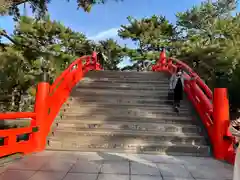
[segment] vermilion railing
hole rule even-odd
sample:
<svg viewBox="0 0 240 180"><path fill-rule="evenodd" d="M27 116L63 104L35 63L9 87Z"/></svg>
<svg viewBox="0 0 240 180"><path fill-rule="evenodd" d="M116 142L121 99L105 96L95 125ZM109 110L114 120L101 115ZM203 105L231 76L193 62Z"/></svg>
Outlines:
<svg viewBox="0 0 240 180"><path fill-rule="evenodd" d="M11 120L30 119L31 123L29 127L8 129L6 130L0 130L0 139L1 137L3 142L0 146L0 157L17 153L21 153L25 154L44 150L46 145L46 139L50 130L52 124L60 109L63 104L67 99L72 89L83 77L88 71L93 70L99 70L101 69L100 65L97 61L97 54L94 52L92 56L84 56L75 60L54 82L51 86L46 78L45 81L39 83L37 87L37 93L36 95L34 112L26 112L4 113L0 113L0 120ZM22 141L19 137L22 135L26 135L28 137L23 140Z"/></svg>
<svg viewBox="0 0 240 180"><path fill-rule="evenodd" d="M191 77L195 77L194 80L189 80L185 81L184 91L185 91L190 101L191 101L200 117L208 133L209 138L213 148L213 153L216 159L225 160L232 164L234 163L235 155L234 148L233 148L235 141L233 137L228 130L229 122L229 105L227 96L227 92L226 88L214 88L214 95L210 89L198 75L187 65L181 61L173 58L166 58L165 51L163 50L160 55L160 58L155 65L151 66L153 71L165 71L172 74L176 71L177 67L181 67L184 71L184 75L185 75L187 79Z"/></svg>

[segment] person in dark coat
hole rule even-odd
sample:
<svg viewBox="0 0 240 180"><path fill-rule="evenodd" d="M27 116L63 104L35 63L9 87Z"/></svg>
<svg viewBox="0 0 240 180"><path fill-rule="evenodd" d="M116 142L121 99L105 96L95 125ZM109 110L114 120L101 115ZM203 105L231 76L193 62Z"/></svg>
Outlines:
<svg viewBox="0 0 240 180"><path fill-rule="evenodd" d="M180 103L183 98L184 85L184 81L186 80L185 76L183 74L183 70L179 67L178 66L176 73L171 76L170 81L170 90L173 94L174 104L173 102L174 108L178 111L179 111ZM189 79L192 80L197 79L194 77L192 78Z"/></svg>

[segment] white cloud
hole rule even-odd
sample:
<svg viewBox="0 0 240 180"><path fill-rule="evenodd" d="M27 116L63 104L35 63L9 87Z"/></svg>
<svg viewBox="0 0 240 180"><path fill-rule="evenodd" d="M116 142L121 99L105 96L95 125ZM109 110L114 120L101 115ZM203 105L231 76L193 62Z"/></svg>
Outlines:
<svg viewBox="0 0 240 180"><path fill-rule="evenodd" d="M117 36L118 34L118 29L120 28L113 28L100 32L93 36L87 37L90 39L96 41L103 40L109 38L113 38Z"/></svg>
<svg viewBox="0 0 240 180"><path fill-rule="evenodd" d="M121 62L117 65L119 67L117 68L122 68L129 65L133 65L134 64L130 59L129 57L124 57Z"/></svg>

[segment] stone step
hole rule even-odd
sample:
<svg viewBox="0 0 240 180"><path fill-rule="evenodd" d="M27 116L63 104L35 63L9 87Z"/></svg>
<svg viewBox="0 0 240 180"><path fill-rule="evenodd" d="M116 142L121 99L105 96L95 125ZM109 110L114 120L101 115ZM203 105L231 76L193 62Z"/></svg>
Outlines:
<svg viewBox="0 0 240 180"><path fill-rule="evenodd" d="M209 148L205 137L201 136L201 129L197 126L197 122L191 115L189 103L185 99L182 101L179 114L175 112L171 103L167 98L169 90L169 75L164 73L152 72L136 72L90 71L78 84L72 91L71 96L62 107L61 111L52 126L49 135L47 149L54 150L85 151L114 152L144 153L153 154L183 155L202 156L209 156Z"/></svg>
<svg viewBox="0 0 240 180"><path fill-rule="evenodd" d="M169 83L169 79L163 79L163 78L156 80L142 80L139 78L122 79L110 77L108 78L105 77L101 78L102 77L98 78L96 77L94 78L85 77L79 82L84 83L108 83L119 84L123 83L132 84L153 84L157 85L161 84L168 85Z"/></svg>
<svg viewBox="0 0 240 180"><path fill-rule="evenodd" d="M126 90L144 90L159 91L163 90L167 91L169 90L169 86L167 84L165 85L161 85L161 84L157 86L156 85L152 85L136 84L122 84L102 83L80 83L76 86L77 90L79 88L85 88L108 89Z"/></svg>
<svg viewBox="0 0 240 180"><path fill-rule="evenodd" d="M141 82L145 83L152 82L162 82L166 83L169 82L170 78L170 76L168 77L158 76L154 76L150 77L144 76L136 77L138 76L124 76L118 75L120 76L113 76L97 75L95 76L85 76L83 80L83 82L85 78L87 80L102 81L100 80L107 81L105 80L112 81L110 80L116 81L129 82L133 82L131 83L137 82L141 83Z"/></svg>
<svg viewBox="0 0 240 180"><path fill-rule="evenodd" d="M55 123L55 130L70 130L75 131L87 129L104 129L109 131L118 130L138 130L151 132L152 131L158 131L159 133L166 132L187 133L198 133L201 129L194 125L169 124L165 124L148 122L128 122L127 120L122 122L123 121L117 121L101 122L97 123L89 121L84 120L77 123L70 123L66 121L62 122L60 121Z"/></svg>
<svg viewBox="0 0 240 180"><path fill-rule="evenodd" d="M180 133L172 132L170 133L166 132L162 133L155 131L148 132L144 131L136 130L115 130L109 131L109 129L84 129L75 131L66 129L62 130L55 129L52 133L52 135L48 138L50 139L53 137L63 141L66 139L73 139L78 142L85 142L91 144L89 143L95 142L101 144L105 142L111 142L109 141L117 142L115 141L127 142L136 141L136 139L140 141L161 142L167 142L176 143L187 144L202 145L206 145L206 142L204 138L196 133Z"/></svg>
<svg viewBox="0 0 240 180"><path fill-rule="evenodd" d="M159 113L153 114L155 113L151 113L139 111L130 111L118 110L120 111L115 110L111 111L112 110L106 111L93 111L95 110L89 111L82 111L79 107L79 111L71 112L67 111L63 112L60 112L59 116L60 115L65 118L69 118L69 117L78 119L82 119L87 117L102 118L100 119L107 118L112 118L116 117L129 118L134 117L139 118L143 118L162 119L171 119L186 120L190 120L193 118L189 117L189 114L180 113L178 114L173 112Z"/></svg>
<svg viewBox="0 0 240 180"><path fill-rule="evenodd" d="M99 124L100 123L110 123L118 121L121 122L129 122L136 123L134 122L143 123L163 123L177 125L193 125L197 124L195 121L190 119L191 118L185 119L180 119L180 120L176 118L166 119L168 118L162 119L164 118L150 118L132 117L116 117L106 118L98 117L100 118L93 117L89 117L78 119L77 119L74 117L68 117L68 120L66 117L62 116L62 120L61 117L57 117L55 121L57 123L67 123L74 124L87 122Z"/></svg>
<svg viewBox="0 0 240 180"><path fill-rule="evenodd" d="M81 80L86 83L88 82L91 83L93 81L97 81L104 80L106 82L116 81L120 82L124 82L130 84L138 84L143 82L143 84L149 84L149 82L159 82L156 84L160 84L162 81L164 85L168 84L170 79L169 78L155 77L140 77L122 76L108 76L110 77L102 76L94 76L96 77L90 76L92 77L85 76L84 79Z"/></svg>
<svg viewBox="0 0 240 180"><path fill-rule="evenodd" d="M91 71L87 73L85 77L103 77L107 78L110 77L127 78L143 78L148 79L155 78L165 78L169 77L169 75L165 73L153 72L129 72L111 71Z"/></svg>
<svg viewBox="0 0 240 180"><path fill-rule="evenodd" d="M159 108L159 109L165 106L169 108L173 108L172 103L172 101L165 101L161 104L147 104L127 103L129 102L121 103L122 104L118 103L100 102L87 102L83 103L73 99L73 100L68 99L64 105L63 104L64 108L66 106L74 107L73 106L85 107L84 106L98 107L119 106L123 107L123 106L131 108L140 108L144 107L153 108ZM185 109L189 108L189 104L188 103L184 103L184 100L181 104L180 111L181 114L181 109Z"/></svg>
<svg viewBox="0 0 240 180"><path fill-rule="evenodd" d="M82 97L77 96L73 98L69 98L67 101L67 103L79 105L85 105L94 103L100 106L100 105L102 106L112 104L125 105L131 104L136 106L136 108L139 106L149 106L149 107L162 105L171 106L169 105L173 102L171 100L165 99L158 99L150 98L152 99L130 98L124 98L124 96L121 97L117 96L111 98L107 98L103 96L94 97L96 96ZM187 108L188 104L187 102L183 101L182 100L181 105L185 108Z"/></svg>
<svg viewBox="0 0 240 180"><path fill-rule="evenodd" d="M210 156L210 151L208 146L185 145L177 144L163 143L159 144L133 144L131 145L119 143L105 144L83 144L79 142L71 141L66 142L58 141L51 141L47 147L45 148L48 150L53 150L58 151L60 150L90 152L97 152L119 152L139 154L163 154L179 156L197 156L206 157Z"/></svg>
<svg viewBox="0 0 240 180"><path fill-rule="evenodd" d="M139 105L137 106L133 104L122 104L124 105L118 104L101 104L91 103L84 105L77 102L73 102L75 101L70 99L73 97L70 97L62 106L61 110L75 108L75 107L80 109L80 107L82 111L102 109L109 109L107 108L114 109L122 109L137 110L141 111L142 110L152 112L164 112L162 111L174 112L173 109L174 111L172 104L160 104L157 106L151 106ZM179 107L180 112L179 114L187 112L190 112L188 106L182 105Z"/></svg>
<svg viewBox="0 0 240 180"><path fill-rule="evenodd" d="M90 112L89 114L85 114L81 115L72 113L66 113L60 114L60 118L63 119L70 120L74 120L91 119L96 119L108 121L106 120L111 119L113 120L116 119L126 120L130 118L143 119L163 120L168 121L169 119L169 121L173 120L178 121L188 121L188 122L192 120L192 117L188 116L179 116L172 114L174 115L163 115L159 116L149 115L142 116L128 115L127 116L123 114L116 115L102 114L94 114L94 112Z"/></svg>
<svg viewBox="0 0 240 180"><path fill-rule="evenodd" d="M127 95L121 94L123 95L110 95L102 96L84 95L76 96L76 97L72 95L71 96L68 100L95 100L95 102L101 101L112 102L116 102L114 101L120 102L125 100L129 101L140 102L140 103L142 102L157 103L161 103L167 101L171 101L167 99L167 97L164 98L162 97L141 96L130 96L126 94Z"/></svg>
<svg viewBox="0 0 240 180"><path fill-rule="evenodd" d="M157 72L147 71L143 72L143 71L136 72L138 71L132 72L134 71L117 71L105 70L103 71L90 71L87 73L87 77L89 75L97 75L95 74L102 75L107 75L105 76L112 75L133 75L138 76L136 75L141 76L141 75L144 76L157 76L155 75L161 76L168 75L165 73Z"/></svg>
<svg viewBox="0 0 240 180"><path fill-rule="evenodd" d="M172 115L177 115L173 107L156 108L157 109L145 108L142 107L138 108L130 108L125 106L121 107L115 105L111 106L97 107L97 106L92 107L90 106L77 106L73 105L75 106L63 106L60 111L62 113L60 114L71 113L81 115L86 115L94 112L95 115L103 114L110 115L124 115L129 116L127 115L134 116L153 116ZM191 115L191 111L190 113L189 110L181 108L179 114L177 114L179 116L187 116Z"/></svg>
<svg viewBox="0 0 240 180"><path fill-rule="evenodd" d="M107 98L113 98L118 97L129 98L146 99L163 99L163 100L167 99L167 92L162 92L154 95L150 94L134 93L130 92L130 93L123 91L100 91L100 92L95 90L95 92L91 91L89 91L84 88L85 91L77 91L80 89L73 90L71 94L72 97L77 97L75 96L84 97L96 97L98 98L99 96Z"/></svg>
<svg viewBox="0 0 240 180"><path fill-rule="evenodd" d="M74 88L72 91L71 95L73 96L80 95L80 96L85 95L90 95L94 96L103 95L111 96L115 95L115 96L119 95L143 97L143 98L148 97L157 98L161 97L162 98L167 97L169 91L168 90L164 90L156 91L155 92L150 90L151 91L147 91L125 90L114 90L114 91L111 89L103 89L79 88Z"/></svg>
<svg viewBox="0 0 240 180"><path fill-rule="evenodd" d="M91 93L93 94L91 95L103 94L112 94L119 95L124 94L127 95L128 93L130 97L130 95L141 96L149 96L153 97L157 96L160 97L164 96L167 97L169 90L170 89L156 90L158 91L149 90L145 90L137 89L139 90L127 89L128 90L124 89L112 89L94 88L74 88L72 91L71 95L74 96L83 94L83 96L86 92Z"/></svg>

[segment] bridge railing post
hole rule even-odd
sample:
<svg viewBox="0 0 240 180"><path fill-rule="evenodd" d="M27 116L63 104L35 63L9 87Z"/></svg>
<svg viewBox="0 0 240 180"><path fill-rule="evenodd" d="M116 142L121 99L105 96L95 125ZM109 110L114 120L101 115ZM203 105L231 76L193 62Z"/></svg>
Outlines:
<svg viewBox="0 0 240 180"><path fill-rule="evenodd" d="M38 83L37 87L37 91L36 95L34 111L36 112L36 119L31 123L39 127L39 131L35 134L34 141L35 147L35 151L41 151L45 149L46 143L46 137L47 133L46 130L48 111L48 101L47 99L49 95L50 86L48 73L46 69L43 68L42 76L41 78L41 82Z"/></svg>
<svg viewBox="0 0 240 180"><path fill-rule="evenodd" d="M213 134L213 145L214 145L213 149L213 153L216 159L223 160L224 160L228 148L229 148L227 144L224 141L224 136L226 135L230 120L229 113L229 103L228 99L227 88L216 88L214 89L213 98L213 117L214 121Z"/></svg>
<svg viewBox="0 0 240 180"><path fill-rule="evenodd" d="M165 48L162 48L162 50L160 54L160 61L159 62L162 70L166 70L164 68L166 65L166 52Z"/></svg>

